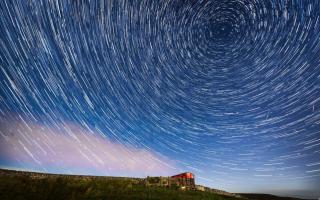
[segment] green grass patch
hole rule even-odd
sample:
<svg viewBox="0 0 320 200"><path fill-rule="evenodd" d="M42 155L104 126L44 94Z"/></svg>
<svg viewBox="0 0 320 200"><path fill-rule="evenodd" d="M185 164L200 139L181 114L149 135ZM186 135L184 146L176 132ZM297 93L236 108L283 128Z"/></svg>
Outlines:
<svg viewBox="0 0 320 200"><path fill-rule="evenodd" d="M152 200L240 200L239 198L229 197L211 193L198 191L183 191L174 189L155 187L146 187L142 184L139 184L131 180L122 180L94 179L89 180L76 178L64 177L48 177L41 179L33 179L27 176L0 176L0 200L49 200L66 199L75 200Z"/></svg>

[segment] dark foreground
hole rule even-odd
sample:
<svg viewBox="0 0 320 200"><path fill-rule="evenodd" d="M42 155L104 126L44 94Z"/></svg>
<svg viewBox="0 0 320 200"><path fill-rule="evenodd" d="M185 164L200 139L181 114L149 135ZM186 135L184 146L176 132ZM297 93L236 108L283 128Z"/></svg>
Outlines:
<svg viewBox="0 0 320 200"><path fill-rule="evenodd" d="M241 193L243 194L239 194L243 197L248 199L259 200L303 200L299 198L287 197L281 197L273 195L267 194L247 194Z"/></svg>
<svg viewBox="0 0 320 200"><path fill-rule="evenodd" d="M111 200L137 200L139 199L144 200L148 199L157 200L194 200L198 199L205 200L241 200L240 198L228 197L200 191L185 191L155 187L145 187L141 185L135 185L129 180L80 180L69 178L57 177L47 177L43 179L32 179L28 177L1 177L0 178L0 200L52 200L62 199L79 200L83 199L90 200L100 199Z"/></svg>
<svg viewBox="0 0 320 200"><path fill-rule="evenodd" d="M182 191L178 189L155 187L147 187L140 183L140 179L109 177L111 178L99 177L71 176L58 175L54 176L34 177L23 173L19 174L12 174L8 175L7 171L0 170L5 173L0 173L0 200L52 200L64 199L73 200L97 200L152 200L246 200L244 199L271 200L269 196L256 196L253 194L246 194L241 198L234 197L200 191ZM272 200L289 200L273 196Z"/></svg>

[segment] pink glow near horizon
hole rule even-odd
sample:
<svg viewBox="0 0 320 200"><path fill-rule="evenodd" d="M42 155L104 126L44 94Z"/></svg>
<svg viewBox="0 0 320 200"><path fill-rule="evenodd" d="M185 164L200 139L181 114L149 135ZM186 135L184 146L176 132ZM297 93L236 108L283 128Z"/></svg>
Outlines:
<svg viewBox="0 0 320 200"><path fill-rule="evenodd" d="M170 175L177 172L175 164L167 159L148 150L134 147L129 147L122 144L113 142L104 137L100 134L92 130L87 130L77 125L70 123L61 124L55 128L19 120L20 121L6 122L1 125L0 134L1 139L0 142L0 159L6 160L10 163L18 163L22 166L29 166L29 168L43 171L64 173L81 174L89 174L123 176Z"/></svg>

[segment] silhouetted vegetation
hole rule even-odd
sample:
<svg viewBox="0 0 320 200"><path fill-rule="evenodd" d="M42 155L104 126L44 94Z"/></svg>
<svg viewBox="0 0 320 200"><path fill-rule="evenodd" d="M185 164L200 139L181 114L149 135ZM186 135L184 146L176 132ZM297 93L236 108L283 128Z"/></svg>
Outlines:
<svg viewBox="0 0 320 200"><path fill-rule="evenodd" d="M246 198L253 200L301 200L303 199L288 197L281 197L273 195L267 194L255 194L241 193L240 195Z"/></svg>

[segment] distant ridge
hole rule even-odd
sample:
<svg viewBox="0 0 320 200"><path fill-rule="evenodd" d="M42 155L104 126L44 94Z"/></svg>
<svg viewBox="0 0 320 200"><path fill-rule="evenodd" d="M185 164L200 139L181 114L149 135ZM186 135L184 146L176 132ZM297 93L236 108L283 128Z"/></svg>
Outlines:
<svg viewBox="0 0 320 200"><path fill-rule="evenodd" d="M305 200L305 199L290 197L283 197L267 194L263 194L247 193L237 193L243 197L245 197L249 199L260 200Z"/></svg>
<svg viewBox="0 0 320 200"><path fill-rule="evenodd" d="M88 178L97 178L116 179L143 179L145 178L134 177L130 177L114 176L96 175L88 175L82 174L84 175L70 174L63 174L44 172L34 171L20 170L12 169L8 169L0 168L0 175L4 176L9 175L22 175L29 176L34 178L39 177L50 177L48 176L55 177L69 177Z"/></svg>

